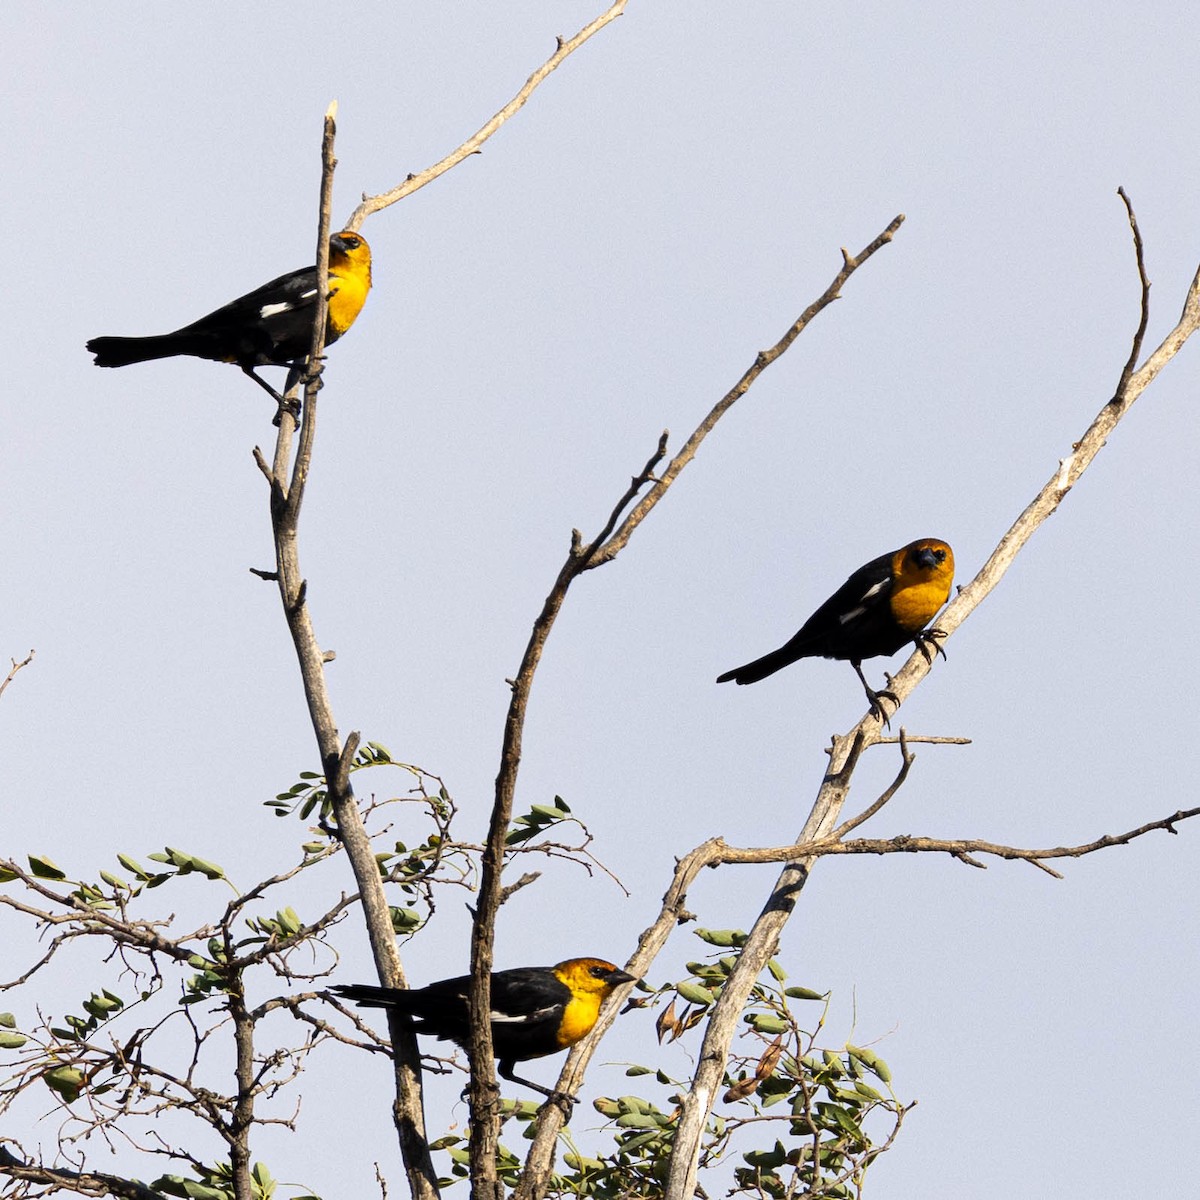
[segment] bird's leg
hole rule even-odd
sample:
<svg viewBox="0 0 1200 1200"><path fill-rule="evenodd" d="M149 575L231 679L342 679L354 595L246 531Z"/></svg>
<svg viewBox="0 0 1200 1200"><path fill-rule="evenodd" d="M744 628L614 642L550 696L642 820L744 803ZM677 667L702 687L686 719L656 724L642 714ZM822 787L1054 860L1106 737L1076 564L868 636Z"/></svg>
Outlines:
<svg viewBox="0 0 1200 1200"><path fill-rule="evenodd" d="M931 664L935 656L940 654L942 658L947 659L944 650L940 644L940 640L948 636L944 631L936 628L919 633L914 640L915 645L925 658L926 662Z"/></svg>
<svg viewBox="0 0 1200 1200"><path fill-rule="evenodd" d="M303 374L303 366L299 363L293 363L289 365L284 391L284 397L278 399L279 407L273 422L278 427L285 410L291 415L294 423L298 428L300 422L301 406L299 395L293 396L289 399L289 395L300 381Z"/></svg>
<svg viewBox="0 0 1200 1200"><path fill-rule="evenodd" d="M255 372L252 366L243 365L241 368L246 375L271 395L278 405L282 407L286 404L283 396Z"/></svg>
<svg viewBox="0 0 1200 1200"><path fill-rule="evenodd" d="M872 714L878 717L884 725L890 728L890 719L880 700L885 698L891 701L897 710L900 706L900 702L893 692L887 689L876 691L869 685L862 670L860 661L850 660L865 691Z"/></svg>
<svg viewBox="0 0 1200 1200"><path fill-rule="evenodd" d="M542 1085L516 1075L513 1071L511 1063L501 1061L498 1065L498 1074L506 1080L523 1085L545 1096L551 1101L560 1094Z"/></svg>
<svg viewBox="0 0 1200 1200"><path fill-rule="evenodd" d="M244 365L242 369L245 374L268 393L275 400L277 407L277 411L273 420L273 424L278 427L285 411L289 412L298 425L300 410L298 399L289 400L275 389L254 371L253 367ZM290 371L287 388L291 386L292 379Z"/></svg>

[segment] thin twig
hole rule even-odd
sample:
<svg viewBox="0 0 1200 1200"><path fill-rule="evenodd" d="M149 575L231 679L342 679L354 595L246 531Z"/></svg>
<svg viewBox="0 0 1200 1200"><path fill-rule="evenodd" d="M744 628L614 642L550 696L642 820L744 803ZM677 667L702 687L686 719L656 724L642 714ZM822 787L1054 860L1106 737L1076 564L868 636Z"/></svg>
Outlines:
<svg viewBox="0 0 1200 1200"><path fill-rule="evenodd" d="M513 98L468 139L438 162L420 173L410 175L399 185L379 195L365 196L344 227L352 231L357 231L368 216L402 199L428 184L470 156L480 152L482 146L506 122L522 108L539 85L578 48L623 13L628 0L619 0L569 39L558 38L555 52L527 80Z"/></svg>
<svg viewBox="0 0 1200 1200"><path fill-rule="evenodd" d="M905 730L901 727L899 733L899 743L901 755L901 765L897 774L891 785L866 809L857 816L845 822L834 831L830 838L839 841L854 829L863 824L876 814L889 802L906 780L915 757L908 749L908 742Z"/></svg>
<svg viewBox="0 0 1200 1200"><path fill-rule="evenodd" d="M611 561L627 543L633 532L663 497L678 474L694 457L701 443L727 410L747 392L763 371L780 357L817 315L840 296L841 289L857 269L880 249L891 242L906 217L899 213L873 241L854 257L842 249L843 265L823 294L812 302L772 347L759 353L734 386L715 405L650 489L607 542L589 555L586 567L590 569Z"/></svg>
<svg viewBox="0 0 1200 1200"><path fill-rule="evenodd" d="M11 668L2 682L0 682L0 695L2 695L19 671L29 665L35 656L35 652L32 648L25 659L18 662L17 660L11 658Z"/></svg>
<svg viewBox="0 0 1200 1200"><path fill-rule="evenodd" d="M1114 400L1119 400L1123 395L1134 370L1140 353L1149 318L1150 282L1146 274L1144 258L1144 248L1139 226L1130 199L1122 186L1117 192L1125 206L1133 237L1136 262L1141 288L1140 313L1140 322L1134 337L1130 355L1122 371L1118 385L1114 394Z"/></svg>

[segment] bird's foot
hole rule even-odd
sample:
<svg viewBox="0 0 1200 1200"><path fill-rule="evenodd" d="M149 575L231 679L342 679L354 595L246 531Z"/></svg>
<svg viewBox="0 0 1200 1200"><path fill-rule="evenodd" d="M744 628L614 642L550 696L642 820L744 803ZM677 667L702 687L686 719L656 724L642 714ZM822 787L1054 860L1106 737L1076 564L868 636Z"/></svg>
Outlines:
<svg viewBox="0 0 1200 1200"><path fill-rule="evenodd" d="M867 686L865 690L872 715L876 716L886 728L890 729L890 716L881 702L886 699L893 705L892 714L900 707L900 702L897 696L889 689L883 689L876 691Z"/></svg>
<svg viewBox="0 0 1200 1200"><path fill-rule="evenodd" d="M865 692L872 715L878 718L886 728L890 728L890 717L881 702L885 698L893 704L892 716L900 706L900 701L893 691L887 688L877 691L869 685L862 671L860 663L852 661L852 665L857 673ZM888 683L892 682L892 677L885 672L885 677Z"/></svg>
<svg viewBox="0 0 1200 1200"><path fill-rule="evenodd" d="M291 416L295 427L299 427L301 411L301 403L298 395L289 398L280 396L277 399L277 410L273 420L273 426L280 427L285 412Z"/></svg>
<svg viewBox="0 0 1200 1200"><path fill-rule="evenodd" d="M575 1097L560 1091L554 1091L549 1094L547 1101L540 1107L544 1109L551 1106L557 1107L563 1115L564 1124L569 1124L573 1113L576 1101Z"/></svg>
<svg viewBox="0 0 1200 1200"><path fill-rule="evenodd" d="M936 654L946 659L945 651L939 642L948 636L944 631L936 628L918 634L914 640L916 647L923 655L927 663L931 664Z"/></svg>

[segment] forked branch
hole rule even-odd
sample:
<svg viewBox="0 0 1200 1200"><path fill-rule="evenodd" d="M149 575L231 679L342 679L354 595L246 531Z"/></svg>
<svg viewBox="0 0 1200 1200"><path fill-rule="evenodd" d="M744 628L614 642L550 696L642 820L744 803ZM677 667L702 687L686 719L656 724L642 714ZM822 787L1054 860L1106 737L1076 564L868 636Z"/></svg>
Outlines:
<svg viewBox="0 0 1200 1200"><path fill-rule="evenodd" d="M710 1018L699 1057L699 1066L682 1105L665 1195L666 1200L690 1200L694 1193L702 1133L716 1097L738 1018L754 983L777 948L779 935L792 910L815 857L810 856L785 866L752 928ZM961 591L937 621L937 627L949 637L1001 579L1019 551L1057 507L1094 458L1129 408L1200 324L1200 270L1191 284L1179 323L1139 370L1122 370L1116 394L1104 406L1047 483L1016 520L974 579ZM848 788L832 787L828 778L822 786L798 842L828 839L843 807ZM931 662L918 649L891 680L888 687L901 703L930 670ZM1134 339L1134 357L1139 351L1148 313L1149 286L1143 266L1141 237L1133 211L1123 194L1133 231L1141 294L1139 327ZM872 745L881 733L879 716L867 714L856 727ZM835 752L833 766L841 762Z"/></svg>

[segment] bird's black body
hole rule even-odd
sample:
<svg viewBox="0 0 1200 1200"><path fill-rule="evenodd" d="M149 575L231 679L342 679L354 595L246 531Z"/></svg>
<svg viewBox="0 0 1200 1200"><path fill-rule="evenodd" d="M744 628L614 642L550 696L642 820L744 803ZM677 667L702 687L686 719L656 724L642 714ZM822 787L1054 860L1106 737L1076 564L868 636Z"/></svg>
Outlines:
<svg viewBox="0 0 1200 1200"><path fill-rule="evenodd" d="M316 297L316 266L312 266L284 274L192 323L173 332L145 337L97 337L87 344L98 366L115 367L152 359L186 355L233 363L245 369L266 365L287 365L305 356L311 345Z"/></svg>
<svg viewBox="0 0 1200 1200"><path fill-rule="evenodd" d="M145 337L98 336L85 344L99 367L120 367L144 361L183 355L235 364L282 405L280 394L255 372L256 367L271 365L293 366L308 357L319 295L316 265L284 274L176 331ZM332 344L353 324L364 304L371 285L371 256L366 240L353 231L344 231L330 237L325 344Z"/></svg>
<svg viewBox="0 0 1200 1200"><path fill-rule="evenodd" d="M498 1060L522 1061L558 1051L557 1031L563 1012L571 999L570 989L553 975L551 968L526 967L497 972L492 975L491 1005L494 1015L492 1022L493 1049ZM412 1016L416 1032L453 1041L465 1048L469 1040L468 1001L469 975L443 980L420 989L402 990L369 985L345 985L331 990L363 1007L391 1008Z"/></svg>
<svg viewBox="0 0 1200 1200"><path fill-rule="evenodd" d="M500 1076L550 1095L545 1087L513 1074L513 1063L560 1052L585 1036L594 1027L602 1003L618 985L635 981L633 976L604 960L578 957L550 967L523 967L496 972L491 975L490 1010L493 1047ZM467 1049L470 1039L468 999L471 977L459 976L416 989L394 989L371 985L339 985L330 991L363 1007L379 1007L405 1013L413 1019L415 1031L455 1042Z"/></svg>
<svg viewBox="0 0 1200 1200"><path fill-rule="evenodd" d="M818 656L851 661L857 670L863 659L891 655L916 638L947 599L953 576L953 555L948 545L935 539L924 539L875 558L852 573L843 585L809 617L798 632L781 647L753 661L719 676L717 682L733 681L740 685L756 682L802 658Z"/></svg>

